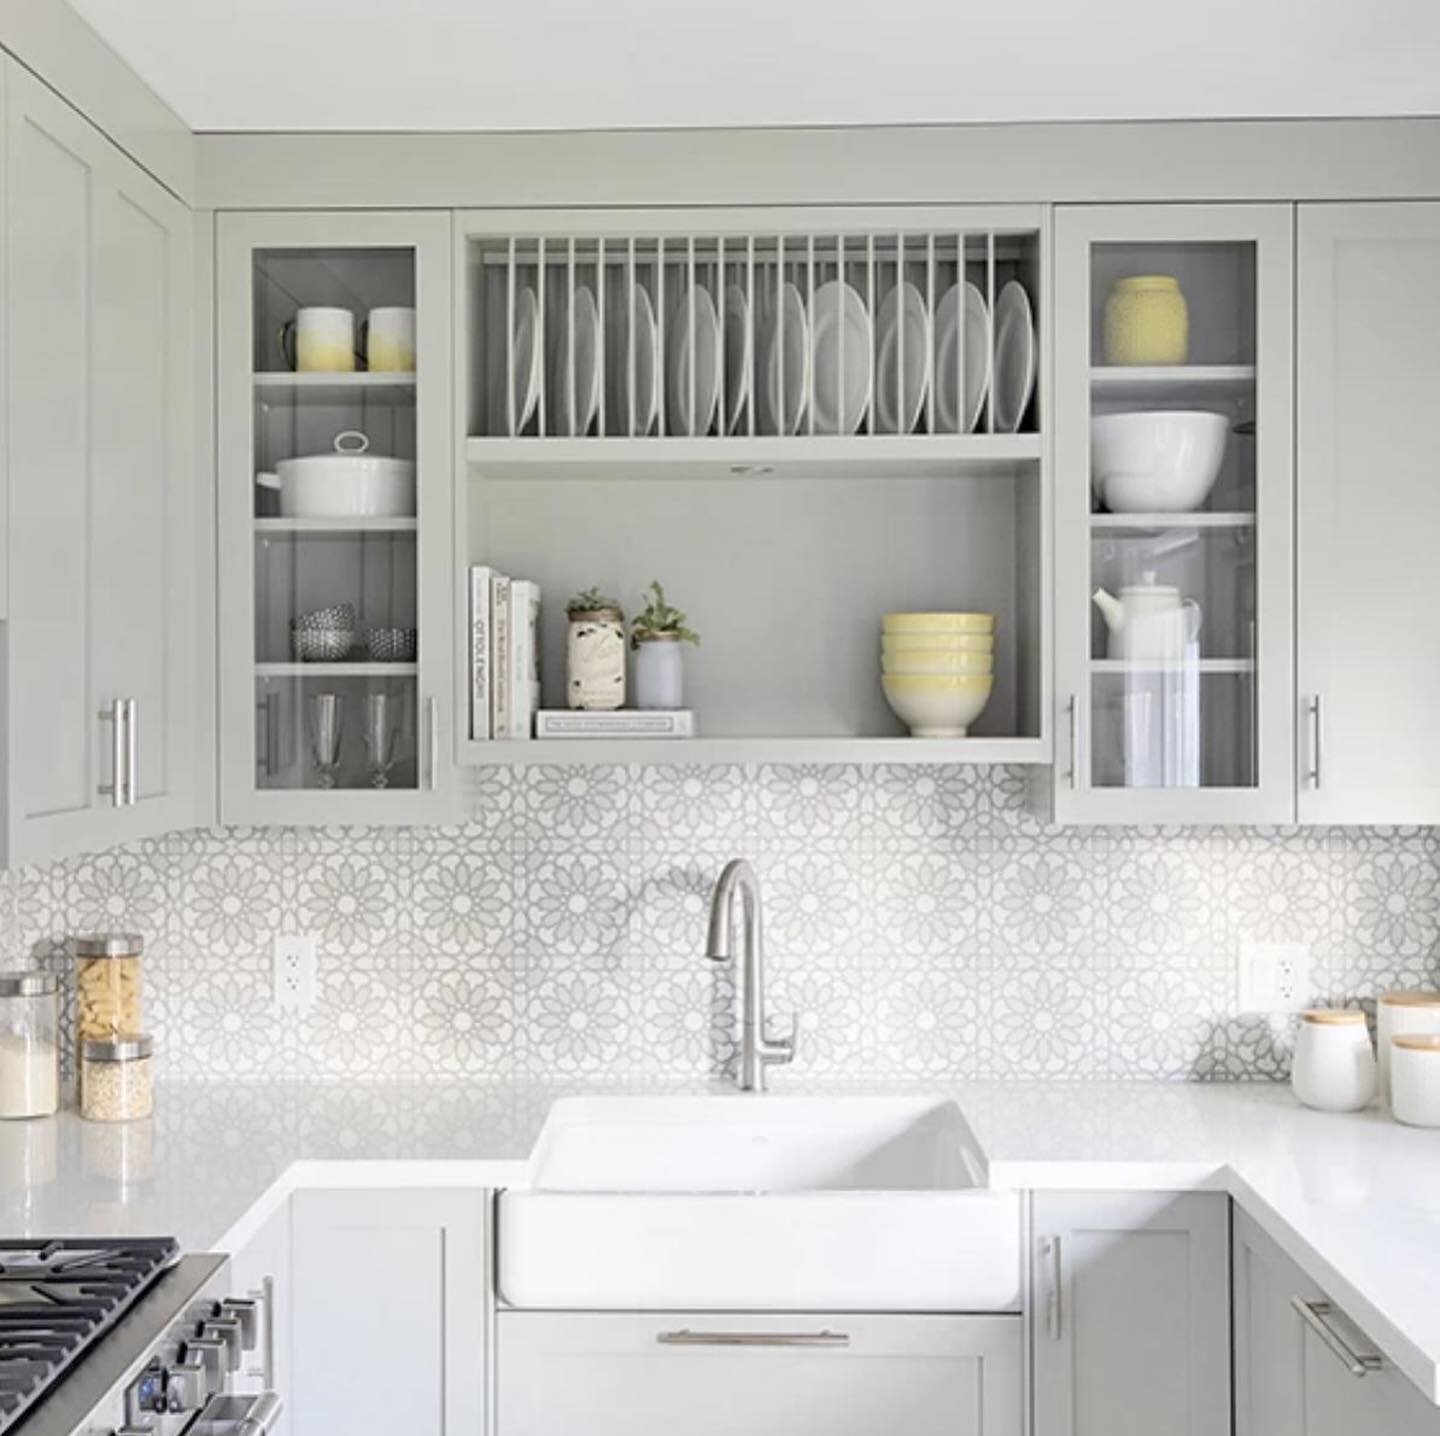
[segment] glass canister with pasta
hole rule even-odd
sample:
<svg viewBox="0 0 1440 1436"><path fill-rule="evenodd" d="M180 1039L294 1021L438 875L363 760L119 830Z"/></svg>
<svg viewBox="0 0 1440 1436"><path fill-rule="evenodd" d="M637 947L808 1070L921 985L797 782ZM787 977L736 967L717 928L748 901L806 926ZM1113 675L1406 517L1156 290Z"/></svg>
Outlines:
<svg viewBox="0 0 1440 1436"><path fill-rule="evenodd" d="M76 1052L86 1040L140 1032L142 1028L141 970L143 937L130 933L94 933L76 937L73 944L76 961Z"/></svg>

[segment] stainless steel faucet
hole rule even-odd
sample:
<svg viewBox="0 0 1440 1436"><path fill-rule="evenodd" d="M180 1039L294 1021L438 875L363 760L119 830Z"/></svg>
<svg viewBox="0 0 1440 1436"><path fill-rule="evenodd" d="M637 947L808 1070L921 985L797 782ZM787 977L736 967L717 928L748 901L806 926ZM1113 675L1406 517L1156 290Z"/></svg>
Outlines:
<svg viewBox="0 0 1440 1436"><path fill-rule="evenodd" d="M764 1007L764 979L761 899L758 880L751 865L743 859L734 859L725 866L712 894L706 956L719 963L733 959L733 909L737 891L742 903L741 1056L737 1085L741 1091L765 1091L767 1067L786 1064L794 1060L797 1027L792 1017L789 1033L779 1040L767 1037Z"/></svg>

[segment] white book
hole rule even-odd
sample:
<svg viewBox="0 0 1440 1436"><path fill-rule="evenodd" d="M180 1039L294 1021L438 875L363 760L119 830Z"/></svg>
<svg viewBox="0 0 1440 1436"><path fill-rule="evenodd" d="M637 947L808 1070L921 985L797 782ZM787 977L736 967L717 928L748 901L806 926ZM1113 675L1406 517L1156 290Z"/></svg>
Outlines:
<svg viewBox="0 0 1440 1436"><path fill-rule="evenodd" d="M512 598L510 577L492 573L491 582L492 629L491 656L491 734L496 739L510 737L509 727L511 707L510 688L511 608Z"/></svg>
<svg viewBox="0 0 1440 1436"><path fill-rule="evenodd" d="M470 568L470 711L469 732L472 740L488 740L491 736L491 584L492 572L488 566L477 565Z"/></svg>
<svg viewBox="0 0 1440 1436"><path fill-rule="evenodd" d="M534 719L537 708L538 668L538 633L539 587L534 581L517 579L511 584L510 643L510 719L508 736L527 740L533 737Z"/></svg>
<svg viewBox="0 0 1440 1436"><path fill-rule="evenodd" d="M618 738L686 738L695 736L696 728L694 710L642 710L589 711L563 709L559 710L541 710L537 716L536 737L555 739Z"/></svg>

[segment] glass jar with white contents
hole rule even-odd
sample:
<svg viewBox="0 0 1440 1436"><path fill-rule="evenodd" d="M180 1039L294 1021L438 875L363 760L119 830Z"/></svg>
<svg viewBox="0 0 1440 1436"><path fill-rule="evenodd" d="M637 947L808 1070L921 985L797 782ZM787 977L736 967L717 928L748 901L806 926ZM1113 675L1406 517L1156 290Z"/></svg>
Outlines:
<svg viewBox="0 0 1440 1436"><path fill-rule="evenodd" d="M58 1043L58 979L51 974L36 972L0 973L0 1119L21 1119L48 1116L57 1111L59 1087Z"/></svg>
<svg viewBox="0 0 1440 1436"><path fill-rule="evenodd" d="M81 1116L91 1121L127 1121L150 1116L153 1110L153 1039L147 1034L123 1033L108 1037L92 1038L82 1041L79 1056L79 1083Z"/></svg>

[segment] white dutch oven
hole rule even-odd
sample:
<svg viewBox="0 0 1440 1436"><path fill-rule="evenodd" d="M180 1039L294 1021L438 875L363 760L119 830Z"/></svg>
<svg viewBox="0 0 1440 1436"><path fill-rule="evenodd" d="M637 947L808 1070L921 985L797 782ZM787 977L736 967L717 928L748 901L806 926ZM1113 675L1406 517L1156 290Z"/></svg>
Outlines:
<svg viewBox="0 0 1440 1436"><path fill-rule="evenodd" d="M256 474L258 485L280 492L280 513L287 518L335 518L406 517L415 515L415 461L369 455L369 439L358 431L345 431L335 436L333 453L292 458L277 462L276 471Z"/></svg>

